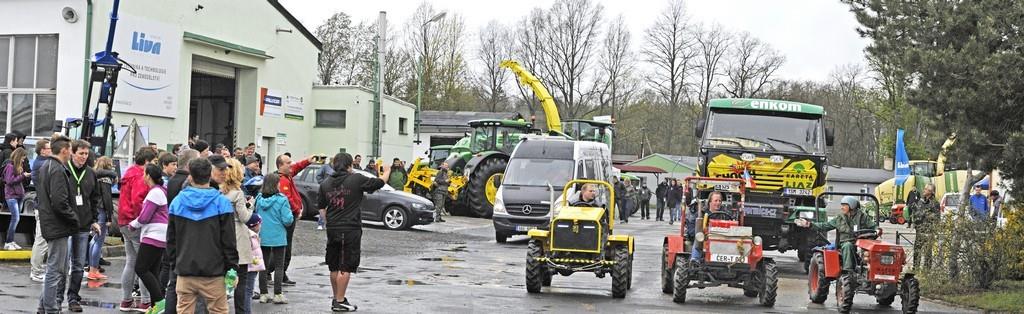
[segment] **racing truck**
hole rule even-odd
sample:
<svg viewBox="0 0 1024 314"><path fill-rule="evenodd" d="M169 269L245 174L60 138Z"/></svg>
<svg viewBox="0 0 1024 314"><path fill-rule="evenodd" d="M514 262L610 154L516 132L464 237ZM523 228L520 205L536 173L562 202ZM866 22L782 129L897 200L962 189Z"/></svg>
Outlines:
<svg viewBox="0 0 1024 314"><path fill-rule="evenodd" d="M833 131L825 125L825 110L821 106L796 102L761 99L711 99L704 117L695 126L695 134L700 140L697 175L718 178L736 178L745 180L748 193L743 208L745 218L743 225L752 228L753 234L762 238L764 250L797 250L799 259L807 270L811 249L828 241L815 233L798 227L793 222L798 218L821 222L827 219L824 209L815 209L815 197L825 191L827 168L827 147L833 144Z"/></svg>

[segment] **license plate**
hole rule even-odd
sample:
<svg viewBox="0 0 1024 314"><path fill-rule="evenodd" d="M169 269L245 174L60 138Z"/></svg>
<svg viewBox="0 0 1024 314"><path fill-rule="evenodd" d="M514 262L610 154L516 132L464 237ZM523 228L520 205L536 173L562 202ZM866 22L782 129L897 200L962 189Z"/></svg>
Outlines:
<svg viewBox="0 0 1024 314"><path fill-rule="evenodd" d="M776 218L777 208L757 207L744 207L744 213L749 216L754 216L772 218Z"/></svg>
<svg viewBox="0 0 1024 314"><path fill-rule="evenodd" d="M732 263L744 263L744 258L738 255L716 254L711 254L711 261L717 262Z"/></svg>
<svg viewBox="0 0 1024 314"><path fill-rule="evenodd" d="M803 189L785 188L784 190L784 194L789 195L806 196L810 196L812 195L811 190L807 189Z"/></svg>
<svg viewBox="0 0 1024 314"><path fill-rule="evenodd" d="M538 228L534 226L516 226L515 229L517 231L522 231L520 232L536 229Z"/></svg>
<svg viewBox="0 0 1024 314"><path fill-rule="evenodd" d="M875 275L875 279L882 280L894 280L897 278L893 275Z"/></svg>

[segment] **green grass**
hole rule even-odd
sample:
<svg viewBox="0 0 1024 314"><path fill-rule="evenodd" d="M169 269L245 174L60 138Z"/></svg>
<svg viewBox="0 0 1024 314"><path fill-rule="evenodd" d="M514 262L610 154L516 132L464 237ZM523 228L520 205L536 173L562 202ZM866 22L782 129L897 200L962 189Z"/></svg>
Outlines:
<svg viewBox="0 0 1024 314"><path fill-rule="evenodd" d="M973 307L991 311L1024 312L1024 303L1020 302L1024 299L1024 281L1018 281L1002 280L994 283L990 289L986 290L959 288L954 288L949 285L945 285L941 287L934 287L926 288L924 292L924 296L932 299L937 299L960 305Z"/></svg>

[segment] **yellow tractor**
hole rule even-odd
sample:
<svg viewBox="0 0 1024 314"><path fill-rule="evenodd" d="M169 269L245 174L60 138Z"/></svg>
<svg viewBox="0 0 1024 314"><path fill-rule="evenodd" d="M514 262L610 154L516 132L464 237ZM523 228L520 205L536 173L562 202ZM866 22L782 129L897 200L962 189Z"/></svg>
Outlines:
<svg viewBox="0 0 1024 314"><path fill-rule="evenodd" d="M566 184L560 199L554 200L554 188L550 189L553 207L550 223L548 230L535 229L528 232L530 238L526 262L526 288L529 293L540 293L542 286L550 286L554 274L565 276L578 272L593 272L599 279L610 273L612 278L612 297L623 298L631 286L634 239L631 235L614 234L615 209L615 198L613 187L608 182L595 180L572 180ZM591 189L596 191L597 198L585 202L582 194ZM568 194L576 184L582 185L574 199L569 201Z"/></svg>

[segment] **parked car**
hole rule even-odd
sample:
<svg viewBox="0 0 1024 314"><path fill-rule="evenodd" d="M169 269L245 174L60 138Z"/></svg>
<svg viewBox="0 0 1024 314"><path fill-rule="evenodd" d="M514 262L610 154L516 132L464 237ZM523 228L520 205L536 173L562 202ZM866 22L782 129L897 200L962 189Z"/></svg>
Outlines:
<svg viewBox="0 0 1024 314"><path fill-rule="evenodd" d="M361 216L363 220L382 222L386 228L394 230L408 229L414 225L425 225L433 222L434 208L432 202L425 198L409 193L397 190L385 184L383 188L373 193L368 193L363 202ZM295 185L302 197L304 210L301 216L302 219L313 219L319 213L316 204L319 197L319 184L316 180L316 172L325 165L313 164L297 174L294 178ZM369 177L374 177L370 173L360 170L354 170L355 173Z"/></svg>
<svg viewBox="0 0 1024 314"><path fill-rule="evenodd" d="M945 193L940 200L940 206L939 210L941 214L953 214L959 212L960 200L960 193Z"/></svg>

